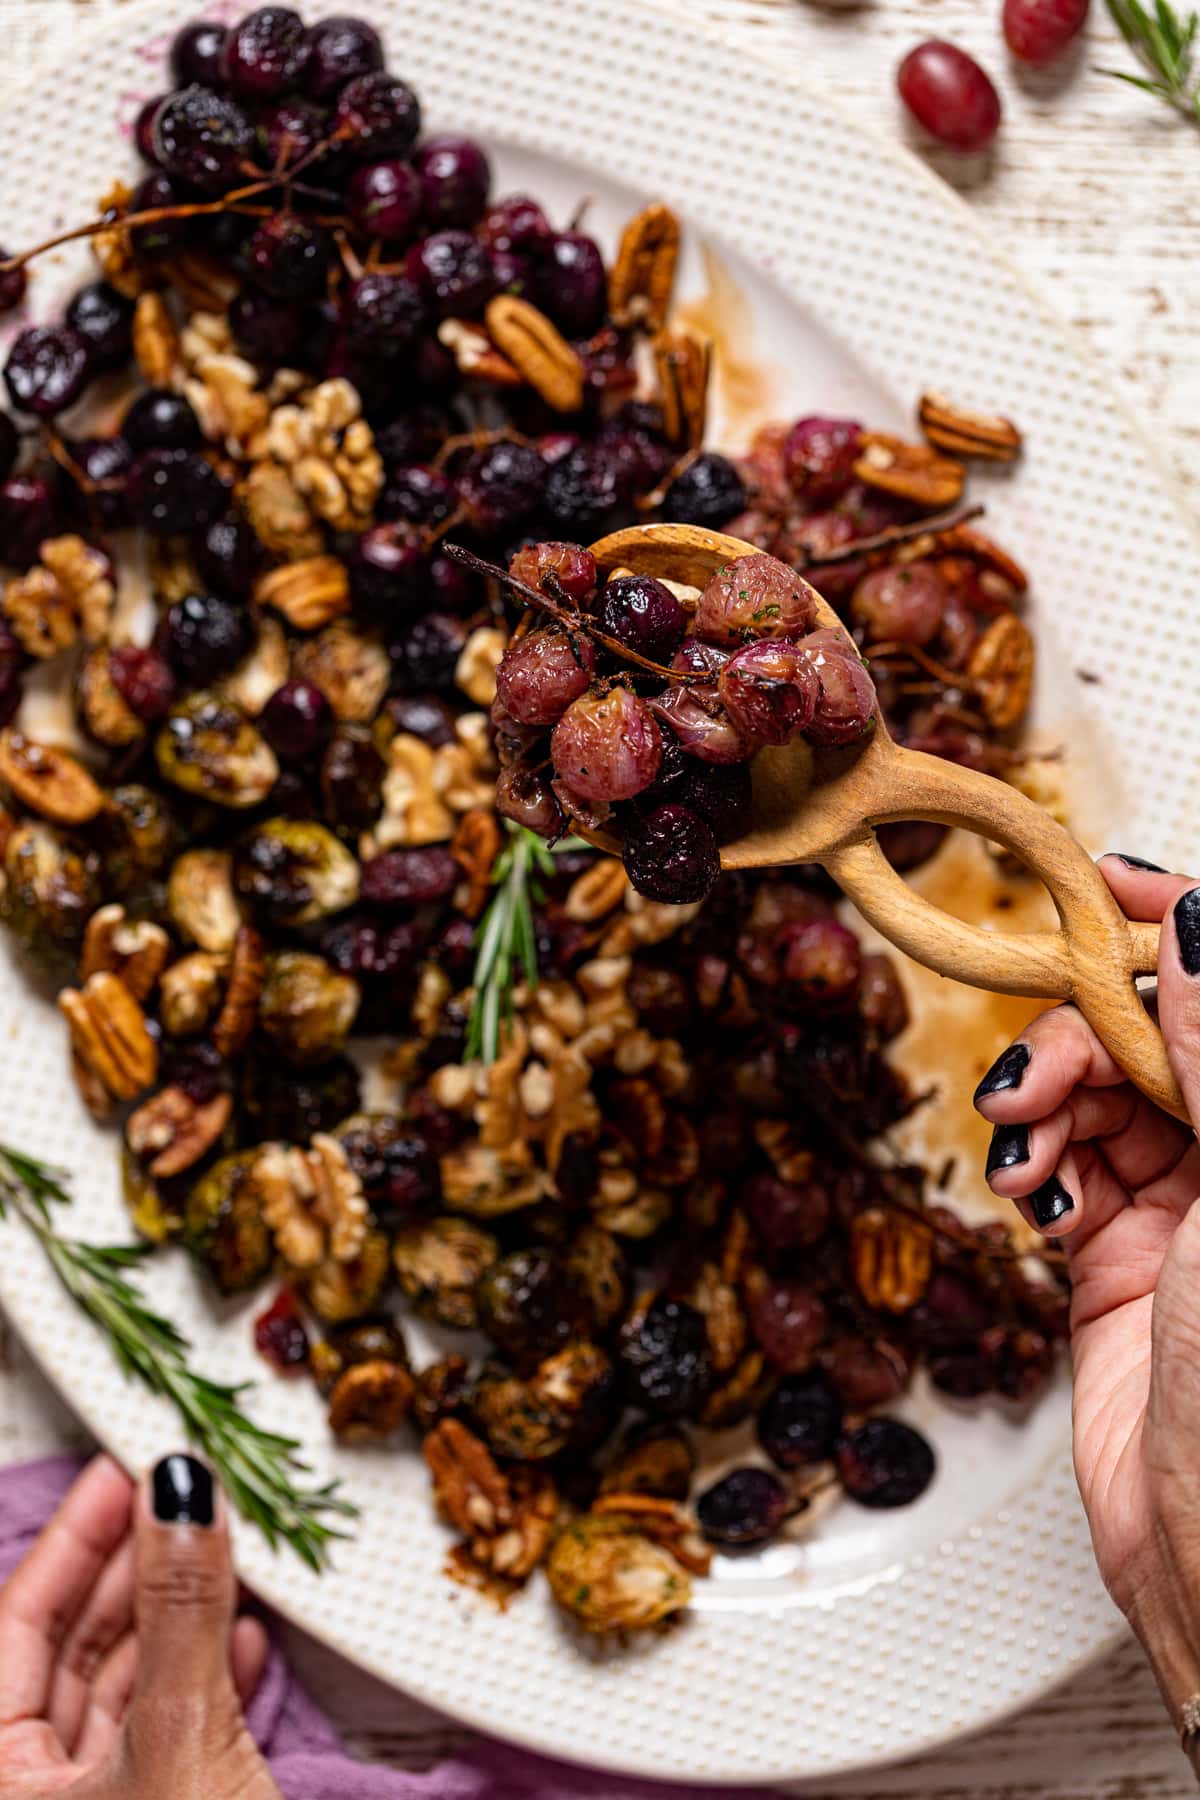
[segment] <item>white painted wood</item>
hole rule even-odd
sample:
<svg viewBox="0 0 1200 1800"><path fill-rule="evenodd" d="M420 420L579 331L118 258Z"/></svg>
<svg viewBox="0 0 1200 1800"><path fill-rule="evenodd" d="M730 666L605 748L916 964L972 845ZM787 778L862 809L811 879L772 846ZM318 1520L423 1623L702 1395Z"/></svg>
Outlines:
<svg viewBox="0 0 1200 1800"><path fill-rule="evenodd" d="M790 59L863 120L863 129L928 150L899 115L892 74L902 54L924 35L950 36L984 60L1002 90L1006 124L992 157L965 160L933 152L930 159L989 225L1000 247L1039 284L1106 363L1129 405L1169 459L1193 502L1200 491L1200 302L1200 132L1135 91L1092 72L1095 63L1132 66L1096 0L1088 41L1066 69L1035 75L1012 70L1000 40L998 0L883 0L849 7L810 0L689 0L687 13L768 60ZM920 1796L922 1800L1182 1800L1195 1790L1139 1652L1132 1643L1012 1723L917 1765L823 1788L830 1800ZM424 1767L467 1737L293 1632L290 1652L363 1756L407 1767ZM81 1431L0 1322L0 1464L84 1442ZM69 53L71 25L121 8L121 0L0 0L6 69L22 73ZM1137 578L1136 547L1115 578ZM897 295L898 305L920 304L920 296Z"/></svg>

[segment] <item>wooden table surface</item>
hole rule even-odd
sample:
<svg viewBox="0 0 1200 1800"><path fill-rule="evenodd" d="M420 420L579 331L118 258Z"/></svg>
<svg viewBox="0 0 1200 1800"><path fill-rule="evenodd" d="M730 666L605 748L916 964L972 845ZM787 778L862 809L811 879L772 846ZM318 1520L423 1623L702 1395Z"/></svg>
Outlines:
<svg viewBox="0 0 1200 1800"><path fill-rule="evenodd" d="M1098 0L1084 51L1064 69L1035 74L1014 71L999 39L1000 0L876 0L875 4L820 4L818 0L685 0L689 16L710 21L732 41L794 64L878 135L909 142L932 161L988 222L1000 247L1036 280L1102 359L1131 408L1168 455L1194 505L1200 484L1200 132L1139 92L1094 73L1095 63L1132 67ZM1009 1725L917 1765L824 1787L820 1794L868 1800L900 1795L963 1800L1180 1800L1195 1792L1137 1648L1131 1643ZM912 44L931 34L952 38L983 59L1003 93L1006 125L991 157L965 160L930 150L901 118L891 77L897 60ZM293 1658L317 1687L362 1756L407 1767L424 1767L465 1735L292 1633ZM82 1441L80 1430L13 1340L0 1316L0 1464ZM60 27L121 10L121 0L0 0L6 70L25 71L59 53ZM1136 577L1136 556L1115 576Z"/></svg>

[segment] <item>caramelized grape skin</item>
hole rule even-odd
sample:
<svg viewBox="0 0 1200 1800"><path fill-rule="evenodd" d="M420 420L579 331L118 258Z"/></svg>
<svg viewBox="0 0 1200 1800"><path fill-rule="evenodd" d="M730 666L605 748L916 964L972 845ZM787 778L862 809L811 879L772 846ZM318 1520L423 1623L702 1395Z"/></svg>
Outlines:
<svg viewBox="0 0 1200 1800"><path fill-rule="evenodd" d="M618 684L603 695L586 695L573 702L555 726L551 747L556 773L585 800L610 802L629 799L649 787L657 775L662 759L662 738L653 715L643 699Z"/></svg>
<svg viewBox="0 0 1200 1800"><path fill-rule="evenodd" d="M627 648L655 662L666 664L676 653L687 627L687 614L678 600L662 583L649 576L633 575L608 581L601 598L600 620L603 630Z"/></svg>
<svg viewBox="0 0 1200 1800"><path fill-rule="evenodd" d="M810 662L818 677L819 691L813 716L806 730L807 741L818 747L834 747L858 741L872 729L877 711L877 698L870 674L855 648L840 632L830 629L812 633L800 645L801 652Z"/></svg>
<svg viewBox="0 0 1200 1800"><path fill-rule="evenodd" d="M745 763L759 745L738 728L720 703L717 686L688 688L673 686L649 702L654 715L669 726L688 755L713 767Z"/></svg>
<svg viewBox="0 0 1200 1800"><path fill-rule="evenodd" d="M817 616L816 599L811 589L796 573L774 557L758 553L732 560L715 573L699 596L694 623L695 634L716 644L734 646L758 639L798 637L811 628Z"/></svg>
<svg viewBox="0 0 1200 1800"><path fill-rule="evenodd" d="M994 86L981 66L954 44L932 38L915 47L901 63L896 79L901 99L920 124L939 141L962 153L983 151L995 137L1001 121L1001 104Z"/></svg>
<svg viewBox="0 0 1200 1800"><path fill-rule="evenodd" d="M548 541L523 547L509 561L509 574L527 585L541 590L550 577L568 599L581 606L596 592L597 568L591 552L573 544Z"/></svg>
<svg viewBox="0 0 1200 1800"><path fill-rule="evenodd" d="M595 669L595 653L590 640L581 633L550 628L531 631L512 641L506 649L497 672L497 699L508 714L520 724L545 727L555 725L571 703L587 691Z"/></svg>
<svg viewBox="0 0 1200 1800"><path fill-rule="evenodd" d="M1060 57L1082 30L1088 17L1089 0L1004 0L1002 23L1006 44L1015 57L1033 66L1045 66Z"/></svg>
<svg viewBox="0 0 1200 1800"><path fill-rule="evenodd" d="M930 564L919 562L891 565L869 573L854 590L851 607L853 617L866 628L868 641L905 643L924 646L937 634L949 596L945 585Z"/></svg>
<svg viewBox="0 0 1200 1800"><path fill-rule="evenodd" d="M719 676L718 694L734 725L743 735L762 744L784 745L800 734L813 719L819 693L819 679L813 666L800 647L787 642L769 641L748 644L734 655Z"/></svg>

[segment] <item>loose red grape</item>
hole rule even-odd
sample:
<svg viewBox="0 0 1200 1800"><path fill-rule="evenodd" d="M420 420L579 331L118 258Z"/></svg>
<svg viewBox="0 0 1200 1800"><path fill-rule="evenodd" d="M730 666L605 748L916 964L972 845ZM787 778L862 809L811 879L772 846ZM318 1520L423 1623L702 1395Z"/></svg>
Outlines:
<svg viewBox="0 0 1200 1800"><path fill-rule="evenodd" d="M1082 30L1088 16L1089 0L1004 0L1002 19L1006 44L1015 57L1034 66L1043 66L1057 59Z"/></svg>
<svg viewBox="0 0 1200 1800"><path fill-rule="evenodd" d="M506 649L497 672L497 700L508 715L520 724L544 727L554 725L572 703L587 691L595 669L595 653L591 642L583 633L542 627L513 640Z"/></svg>
<svg viewBox="0 0 1200 1800"><path fill-rule="evenodd" d="M772 1250L810 1248L824 1236L830 1221L829 1190L818 1180L786 1181L771 1172L752 1176L742 1189L742 1202L765 1245Z"/></svg>
<svg viewBox="0 0 1200 1800"><path fill-rule="evenodd" d="M586 800L612 802L631 798L652 784L662 761L662 736L647 703L626 687L616 685L605 694L588 694L574 701L555 726L551 745L556 774Z"/></svg>
<svg viewBox="0 0 1200 1800"><path fill-rule="evenodd" d="M699 597L694 626L697 635L719 644L737 645L758 639L796 637L810 628L816 617L816 597L805 581L783 563L763 553L734 559L717 570Z"/></svg>
<svg viewBox="0 0 1200 1800"><path fill-rule="evenodd" d="M799 995L806 1003L821 1007L841 1006L856 996L861 972L861 964L858 940L852 932L833 919L815 919L786 925L780 933L775 946L783 979L791 993Z"/></svg>
<svg viewBox="0 0 1200 1800"><path fill-rule="evenodd" d="M795 422L783 442L782 458L787 480L794 494L814 507L829 506L840 497L853 482L855 461L859 450L861 428L856 421L811 415Z"/></svg>
<svg viewBox="0 0 1200 1800"><path fill-rule="evenodd" d="M751 1328L755 1339L769 1360L785 1373L800 1373L808 1367L828 1328L828 1313L819 1295L801 1281L786 1278L772 1279L764 1276L748 1285L747 1299Z"/></svg>
<svg viewBox="0 0 1200 1800"><path fill-rule="evenodd" d="M812 663L799 645L781 641L749 643L732 657L719 677L718 694L736 729L751 740L763 744L782 745L799 735L812 721L819 693L819 678Z"/></svg>
<svg viewBox="0 0 1200 1800"><path fill-rule="evenodd" d="M852 616L866 627L869 640L925 645L938 631L948 596L945 585L930 564L917 561L878 569L865 577L855 590L852 600Z"/></svg>
<svg viewBox="0 0 1200 1800"><path fill-rule="evenodd" d="M982 67L954 44L932 38L915 47L901 63L897 77L899 95L914 117L931 135L961 153L985 150L995 137L1001 121L1001 104L995 88Z"/></svg>
<svg viewBox="0 0 1200 1800"><path fill-rule="evenodd" d="M859 740L870 730L876 713L877 699L871 676L853 646L838 631L830 629L811 633L798 648L817 673L819 692L814 713L805 734L809 742L820 747L844 745Z"/></svg>

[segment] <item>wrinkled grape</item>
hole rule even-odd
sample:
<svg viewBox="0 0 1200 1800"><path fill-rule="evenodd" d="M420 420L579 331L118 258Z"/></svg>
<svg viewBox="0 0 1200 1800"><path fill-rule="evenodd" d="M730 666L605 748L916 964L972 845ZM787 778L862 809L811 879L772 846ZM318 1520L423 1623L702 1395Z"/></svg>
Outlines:
<svg viewBox="0 0 1200 1800"><path fill-rule="evenodd" d="M662 758L662 737L652 712L643 700L626 687L616 685L605 694L587 694L573 702L554 727L552 753L556 773L583 799L608 802L628 799L648 788L657 776Z"/></svg>
<svg viewBox="0 0 1200 1800"><path fill-rule="evenodd" d="M872 1508L889 1508L910 1504L925 1491L933 1477L936 1465L933 1449L920 1434L902 1422L888 1418L874 1418L842 1439L837 1448L838 1472L849 1496L860 1504Z"/></svg>
<svg viewBox="0 0 1200 1800"><path fill-rule="evenodd" d="M779 1468L789 1469L824 1460L832 1454L842 1426L842 1408L836 1388L822 1372L814 1371L804 1375L784 1378L759 1414L758 1438L765 1452Z"/></svg>
<svg viewBox="0 0 1200 1800"><path fill-rule="evenodd" d="M646 897L664 904L689 904L705 899L720 873L720 858L716 837L710 824L689 808L674 804L660 806L624 837L623 862L632 885Z"/></svg>
<svg viewBox="0 0 1200 1800"><path fill-rule="evenodd" d="M766 1469L750 1466L732 1471L702 1494L697 1503L697 1518L702 1532L709 1541L731 1548L745 1548L767 1541L779 1528L789 1511L789 1497L782 1483Z"/></svg>
<svg viewBox="0 0 1200 1800"><path fill-rule="evenodd" d="M753 642L735 653L720 675L717 692L733 724L745 737L762 744L783 745L800 734L812 721L819 693L819 680L815 669L799 645L780 641Z"/></svg>
<svg viewBox="0 0 1200 1800"><path fill-rule="evenodd" d="M734 559L717 570L699 596L694 623L695 634L719 644L735 646L757 639L798 637L810 628L816 619L816 597L803 579L779 560L761 553Z"/></svg>
<svg viewBox="0 0 1200 1800"><path fill-rule="evenodd" d="M669 726L684 750L691 756L709 765L732 765L745 762L757 747L757 740L749 737L736 726L720 702L716 686L688 687L677 685L649 701L655 716Z"/></svg>
<svg viewBox="0 0 1200 1800"><path fill-rule="evenodd" d="M818 747L834 747L858 741L871 729L877 709L877 697L870 673L852 644L838 631L831 629L811 633L800 645L801 654L807 658L818 676L819 690L813 715L806 730L808 741Z"/></svg>
<svg viewBox="0 0 1200 1800"><path fill-rule="evenodd" d="M855 421L817 416L798 419L789 430L782 447L782 461L787 480L794 494L813 507L829 506L841 496L854 480L854 464L859 451L862 428Z"/></svg>
<svg viewBox="0 0 1200 1800"><path fill-rule="evenodd" d="M497 673L497 700L517 723L532 726L551 726L558 721L571 703L587 691L595 668L595 653L591 641L583 633L548 627L530 631L512 641L505 651Z"/></svg>

